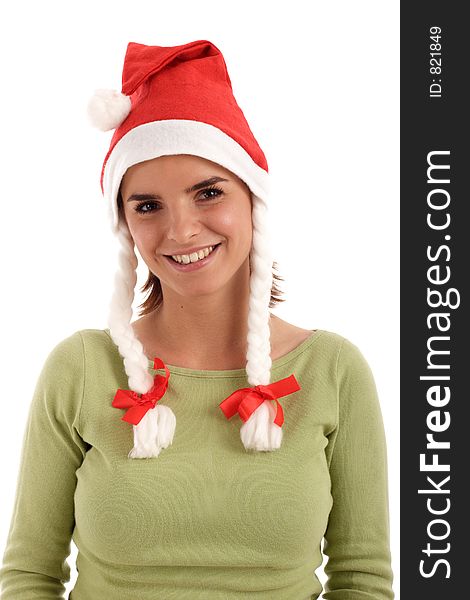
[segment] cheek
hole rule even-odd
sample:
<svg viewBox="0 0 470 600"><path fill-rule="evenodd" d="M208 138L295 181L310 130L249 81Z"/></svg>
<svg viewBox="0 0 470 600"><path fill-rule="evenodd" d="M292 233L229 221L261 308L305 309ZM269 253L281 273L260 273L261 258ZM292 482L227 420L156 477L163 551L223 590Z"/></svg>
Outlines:
<svg viewBox="0 0 470 600"><path fill-rule="evenodd" d="M252 229L251 209L250 205L234 207L220 212L217 216L213 223L214 228L218 227L220 233L230 238L237 239L242 243L246 243L248 241L251 245Z"/></svg>
<svg viewBox="0 0 470 600"><path fill-rule="evenodd" d="M128 229L140 254L143 256L151 252L157 242L157 237L155 228L146 223L133 221L132 219L128 221Z"/></svg>

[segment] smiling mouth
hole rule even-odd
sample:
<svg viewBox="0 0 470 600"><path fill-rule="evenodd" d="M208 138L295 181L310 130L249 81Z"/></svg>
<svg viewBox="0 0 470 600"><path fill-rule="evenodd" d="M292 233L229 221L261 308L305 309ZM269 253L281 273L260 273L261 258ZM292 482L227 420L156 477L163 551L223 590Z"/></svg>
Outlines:
<svg viewBox="0 0 470 600"><path fill-rule="evenodd" d="M199 270L209 263L210 263L214 260L214 256L218 255L219 247L223 244L220 243L214 246L213 245L213 250L206 256L193 262L179 262L173 259L171 255L163 255L173 268L178 271L187 272L194 272Z"/></svg>
<svg viewBox="0 0 470 600"><path fill-rule="evenodd" d="M191 261L187 263L185 262L181 262L174 260L173 256L176 256L174 255L164 255L165 257L178 263L179 264L192 264L193 262L197 262L200 260L202 260L211 254L217 247L221 245L221 243L220 243L212 245L206 247L208 248L211 247L212 249L207 256L206 256L195 261ZM191 256L192 252L191 254L187 254L183 256Z"/></svg>

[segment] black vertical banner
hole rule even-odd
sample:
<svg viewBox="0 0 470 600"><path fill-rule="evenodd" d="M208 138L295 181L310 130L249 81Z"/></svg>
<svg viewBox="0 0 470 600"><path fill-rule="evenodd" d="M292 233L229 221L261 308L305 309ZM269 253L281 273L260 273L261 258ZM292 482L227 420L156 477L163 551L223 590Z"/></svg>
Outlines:
<svg viewBox="0 0 470 600"><path fill-rule="evenodd" d="M401 2L401 257L401 540L400 589L395 593L401 600L468 598L467 577L470 573L467 550L469 541L470 425L467 417L470 400L466 377L470 373L469 324L470 230L468 177L470 172L468 74L469 57L469 24L463 13L464 2Z"/></svg>

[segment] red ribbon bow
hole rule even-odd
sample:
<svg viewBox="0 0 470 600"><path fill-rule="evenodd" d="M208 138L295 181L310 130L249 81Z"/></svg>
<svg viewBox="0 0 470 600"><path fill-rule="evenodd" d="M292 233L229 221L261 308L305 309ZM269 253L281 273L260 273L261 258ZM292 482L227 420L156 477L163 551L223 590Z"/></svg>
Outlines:
<svg viewBox="0 0 470 600"><path fill-rule="evenodd" d="M246 422L254 411L266 400L275 400L277 405L276 418L275 416L274 423L281 427L284 421L283 409L277 399L301 389L294 375L293 373L288 377L267 385L260 385L250 388L242 388L234 392L219 404L227 419L229 419L238 412L242 420Z"/></svg>
<svg viewBox="0 0 470 600"><path fill-rule="evenodd" d="M148 410L154 408L158 400L163 397L167 389L170 374L168 369L161 359L156 357L154 360L154 369L163 368L165 371L165 376L156 373L154 379L154 383L151 389L146 393L140 395L132 390L118 389L112 403L112 407L128 409L121 420L122 420L137 426Z"/></svg>

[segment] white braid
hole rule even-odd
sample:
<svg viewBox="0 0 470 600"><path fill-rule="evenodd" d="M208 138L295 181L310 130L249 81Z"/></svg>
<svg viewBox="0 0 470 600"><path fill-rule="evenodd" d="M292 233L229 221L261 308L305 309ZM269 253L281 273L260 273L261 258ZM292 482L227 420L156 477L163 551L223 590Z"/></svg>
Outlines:
<svg viewBox="0 0 470 600"><path fill-rule="evenodd" d="M273 261L267 219L267 206L264 200L257 196L253 195L252 221L253 227L253 236L252 247L250 256L252 268L250 279L250 293L248 319L247 362L246 367L248 383L253 386L258 385L266 385L270 383L272 361L270 355L271 351L269 322L270 318L269 304L271 295ZM280 448L282 437L282 428L273 422L277 411L271 401L264 401L243 425L240 432L241 440L247 450L270 451Z"/></svg>
<svg viewBox="0 0 470 600"><path fill-rule="evenodd" d="M119 242L118 267L114 281L114 290L109 309L108 325L110 330L110 334L124 360L125 371L128 377L129 388L140 394L148 392L153 385L154 381L148 370L148 359L144 353L143 346L136 336L131 325L132 313L132 305L134 298L137 275L136 271L138 262L134 249L134 242L126 224L121 220L115 232ZM158 456L161 450L168 447L172 443L176 424L176 418L172 410L159 401L154 408L147 411L139 424L133 426L134 440L134 446L127 456L130 458L149 458Z"/></svg>

